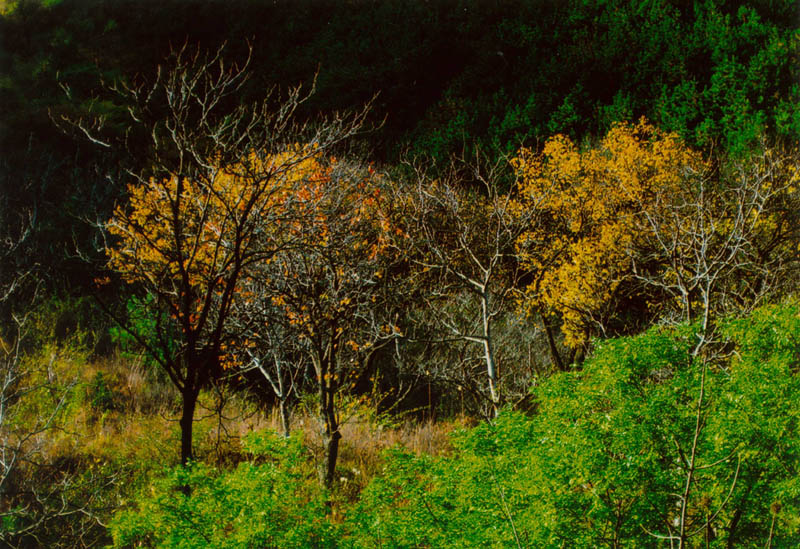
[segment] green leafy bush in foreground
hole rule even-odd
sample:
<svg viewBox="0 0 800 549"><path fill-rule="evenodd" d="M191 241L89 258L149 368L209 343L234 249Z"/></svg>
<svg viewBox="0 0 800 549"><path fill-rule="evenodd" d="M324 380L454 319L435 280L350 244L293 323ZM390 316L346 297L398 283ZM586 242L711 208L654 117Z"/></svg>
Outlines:
<svg viewBox="0 0 800 549"><path fill-rule="evenodd" d="M327 520L324 495L318 488L316 476L307 474L300 437L284 439L270 431L249 436L246 444L253 458L230 472L222 472L197 462L188 468L177 467L155 483L138 500L138 510L121 512L115 518L111 526L115 547L213 548L283 548L332 547L337 534L336 528ZM187 486L190 491L189 497L184 493Z"/></svg>
<svg viewBox="0 0 800 549"><path fill-rule="evenodd" d="M654 328L641 336L604 341L582 370L558 375L535 389L539 410L533 418L506 411L494 425L484 424L459 436L455 455L437 461L396 451L389 456L384 476L374 480L364 493L351 525L358 547L669 547L668 535L679 536L681 494L685 493L693 439L696 431L702 368L689 354L694 340L692 327L673 329ZM746 319L727 324L722 331L735 342L735 352L715 359L708 365L685 522L686 546L732 547L790 547L800 546L800 436L797 431L800 414L800 309L795 305L762 309Z"/></svg>

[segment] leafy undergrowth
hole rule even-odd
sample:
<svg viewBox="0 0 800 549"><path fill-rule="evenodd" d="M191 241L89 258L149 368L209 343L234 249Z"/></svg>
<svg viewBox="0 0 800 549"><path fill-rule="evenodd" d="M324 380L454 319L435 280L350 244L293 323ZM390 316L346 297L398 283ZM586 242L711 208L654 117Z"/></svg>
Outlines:
<svg viewBox="0 0 800 549"><path fill-rule="evenodd" d="M125 358L93 361L73 349L49 347L30 357L46 364L39 372L59 380L64 392L39 395L16 419L24 423L52 408L59 394L67 397L58 413L58 428L45 431L35 439L39 477L22 468L17 483L54 486L52 493L92 515L71 514L40 524L27 546L204 547L521 547L669 546L684 538L684 547L794 547L800 544L800 336L800 306L768 306L745 318L719 327L729 342L711 355L692 356L694 327L654 328L639 336L603 341L582 368L546 379L534 389L535 415L505 410L494 423L471 424L466 421L416 423L383 418L367 405L354 406L345 424L336 482L330 492L321 489L316 470L322 455L318 422L301 408L294 413L292 437L278 436L279 418L272 412L264 414L241 394L204 393L195 431L198 460L188 470L178 466L177 403L168 385L149 375L143 365Z"/></svg>
<svg viewBox="0 0 800 549"><path fill-rule="evenodd" d="M212 502L243 498L243 506L256 495L272 499L258 503L264 512L281 502L298 507L280 520L301 523L305 517L291 514L316 512L315 524L323 522L333 533L344 520L343 508L357 500L361 491L382 468L385 449L398 446L413 454L446 455L451 449L450 432L466 422L460 421L418 423L381 416L364 403L355 402L341 428L343 436L334 492L325 495L319 490L316 469L323 455L319 421L303 406L292 416L293 437L287 440L274 434L281 427L277 411L259 409L253 396L221 388L201 394L194 430L194 444L197 462L190 473L180 469L179 397L170 383L135 356L121 355L96 360L75 340L45 345L25 357L29 385L43 388L16 406L11 427L26 432L43 417L52 418L47 427L25 442L25 454L29 459L15 468L10 503L17 509L0 526L7 533L17 531L21 534L9 539L16 545L61 547L102 546L112 542L108 525L116 514L137 517L148 509L163 517L154 523L131 518L134 532L144 528L158 532L143 537L163 544L169 513L160 505L172 498L175 486L196 485L191 502L198 505L206 493ZM312 530L301 530L297 547L305 547ZM275 532L265 527L259 539L278 539ZM235 493L221 495L219 485L237 488ZM202 528L196 546L209 546ZM264 483L278 480L282 484L267 489ZM322 532L318 542L335 538ZM289 546L289 537L273 546ZM196 510L183 511L185 517L195 516ZM142 498L149 494L157 498L150 503ZM254 514L260 510L247 507Z"/></svg>

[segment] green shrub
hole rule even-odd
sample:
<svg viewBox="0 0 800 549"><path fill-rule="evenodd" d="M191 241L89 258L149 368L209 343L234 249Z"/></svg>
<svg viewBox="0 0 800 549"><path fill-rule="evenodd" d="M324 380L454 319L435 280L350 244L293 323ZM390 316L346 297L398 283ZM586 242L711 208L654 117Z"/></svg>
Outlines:
<svg viewBox="0 0 800 549"><path fill-rule="evenodd" d="M87 397L93 411L102 413L113 410L115 408L113 392L108 385L102 372L97 372L87 386Z"/></svg>
<svg viewBox="0 0 800 549"><path fill-rule="evenodd" d="M253 459L226 473L197 462L187 468L177 467L153 483L136 501L137 508L117 513L110 527L115 547L203 548L271 548L334 547L338 528L328 520L325 494L320 490L312 467L306 462L300 436L284 439L271 431L250 435L245 443Z"/></svg>
<svg viewBox="0 0 800 549"><path fill-rule="evenodd" d="M154 351L160 350L159 340L166 335L175 336L170 333L164 333L173 325L158 318L153 314L155 297L151 293L142 297L132 296L125 302L126 314L125 327L114 326L109 329L111 340L119 349L123 357L129 359L134 359L142 355L143 349L142 342ZM162 370L157 364L157 360L164 360L163 356L154 357L145 351L142 356L145 363L157 371ZM169 348L170 352L175 352L176 348L170 344Z"/></svg>
<svg viewBox="0 0 800 549"><path fill-rule="evenodd" d="M587 547L610 546L653 547L666 542L653 536L675 534L693 441L697 433L696 459L687 506L688 546L719 547L763 547L771 537L772 547L794 547L800 544L800 310L797 305L765 307L745 319L723 325L735 354L718 356L704 369L690 354L694 338L692 326L675 329L654 328L640 336L599 342L595 356L586 362L582 370L556 375L535 389L538 412L533 418L506 410L494 424L484 424L457 437L453 456L437 459L395 451L388 455L384 473L367 487L349 522L354 544L359 547ZM699 427L696 431L701 383L704 388Z"/></svg>
<svg viewBox="0 0 800 549"><path fill-rule="evenodd" d="M54 344L63 348L68 348L88 354L108 354L111 344L107 327L107 317L98 310L96 303L89 297L67 297L51 296L36 305L31 312L25 327L23 343L26 350L34 352L42 347Z"/></svg>

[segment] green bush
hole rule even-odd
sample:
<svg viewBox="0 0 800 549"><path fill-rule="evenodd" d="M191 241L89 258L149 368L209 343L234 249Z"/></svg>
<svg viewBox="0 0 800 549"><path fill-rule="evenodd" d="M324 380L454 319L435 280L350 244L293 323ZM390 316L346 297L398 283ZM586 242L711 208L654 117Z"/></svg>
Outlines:
<svg viewBox="0 0 800 549"><path fill-rule="evenodd" d="M201 464L172 470L142 493L132 509L118 513L111 526L115 547L513 547L651 547L669 544L656 536L676 535L694 444L694 463L686 509L687 547L796 547L800 539L800 305L790 304L763 308L744 319L722 323L719 333L729 340L701 358L692 357L696 327L654 328L641 335L603 341L582 369L556 375L534 388L536 414L529 416L506 409L496 421L456 433L453 454L439 458L395 449L386 453L384 469L350 506L341 502L332 514L297 435L287 440L269 432L252 435L246 441L252 459L225 473Z"/></svg>
<svg viewBox="0 0 800 549"><path fill-rule="evenodd" d="M272 432L263 432L248 436L247 447L253 459L226 473L200 463L194 463L189 468L177 467L153 483L136 501L136 508L118 513L110 526L115 547L205 548L285 548L334 547L338 528L328 520L325 494L320 490L312 467L306 463L300 437L283 438Z"/></svg>
<svg viewBox="0 0 800 549"><path fill-rule="evenodd" d="M102 372L97 372L88 385L86 389L89 402L93 411L102 413L115 409L114 396L112 391L107 382Z"/></svg>
<svg viewBox="0 0 800 549"><path fill-rule="evenodd" d="M666 542L653 536L675 534L693 440L697 431L696 461L687 505L688 547L763 547L771 537L772 547L794 547L800 544L800 448L800 310L796 304L764 308L745 319L724 324L723 331L731 340L732 355L718 354L706 369L700 427L696 432L699 398L704 368L689 354L695 337L693 327L655 328L642 335L602 342L582 370L556 375L534 390L539 412L533 418L506 410L494 424L484 424L458 436L454 455L439 460L396 451L389 453L384 474L368 486L349 523L357 547L539 547L656 546Z"/></svg>
<svg viewBox="0 0 800 549"><path fill-rule="evenodd" d="M160 339L166 335L171 337L175 335L166 331L172 329L172 324L156 317L153 312L155 308L153 295L148 294L143 297L131 296L125 304L126 312L125 327L113 326L109 329L111 339L120 351L123 357L129 359L134 359L142 355L146 364L157 370L162 369L157 366L157 360L164 360L163 356L154 357L148 352L143 352L143 345L147 346L155 352L161 352ZM177 349L170 342L169 350L174 353Z"/></svg>

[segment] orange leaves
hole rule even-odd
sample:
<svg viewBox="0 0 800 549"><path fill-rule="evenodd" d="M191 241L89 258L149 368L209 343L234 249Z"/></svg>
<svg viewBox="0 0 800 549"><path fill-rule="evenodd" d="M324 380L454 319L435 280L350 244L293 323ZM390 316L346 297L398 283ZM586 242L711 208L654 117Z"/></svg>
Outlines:
<svg viewBox="0 0 800 549"><path fill-rule="evenodd" d="M269 220L287 209L289 202L313 200L313 186L305 185L304 181L314 181L322 170L320 160L312 148L295 145L280 153L268 154L254 151L237 163L225 166L212 166L193 178L171 176L151 179L129 187L129 201L127 205L117 207L107 226L110 234L117 238L116 244L108 248L109 264L129 281L153 282L154 278L164 281L171 280L203 290L215 286L223 275L235 262L233 255L250 246L253 231L248 228L261 221L261 234L270 233Z"/></svg>

